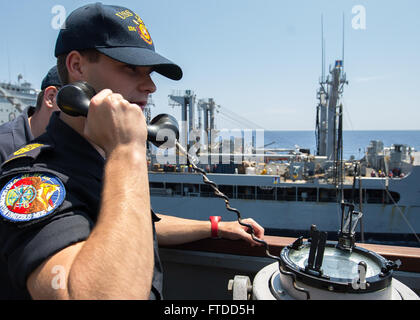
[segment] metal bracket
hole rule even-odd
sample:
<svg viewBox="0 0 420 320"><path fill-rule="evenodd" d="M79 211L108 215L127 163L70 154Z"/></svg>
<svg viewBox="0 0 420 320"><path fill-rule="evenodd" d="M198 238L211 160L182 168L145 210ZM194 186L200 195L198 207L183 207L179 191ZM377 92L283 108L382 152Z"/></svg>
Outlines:
<svg viewBox="0 0 420 320"><path fill-rule="evenodd" d="M318 231L315 225L311 225L310 235L311 245L307 264L305 267L305 272L318 276L322 276L322 269L321 269L327 237L327 233L325 232Z"/></svg>
<svg viewBox="0 0 420 320"><path fill-rule="evenodd" d="M355 245L355 229L359 220L363 216L362 212L354 211L354 204L342 202L341 205L342 214L341 219L341 228L339 233L338 240L337 248L347 251L352 251ZM346 216L346 207L349 208Z"/></svg>
<svg viewBox="0 0 420 320"><path fill-rule="evenodd" d="M235 275L234 279L230 279L228 283L228 291L231 291L233 294L233 300L250 300L250 298L252 290L252 286L250 278L247 276Z"/></svg>

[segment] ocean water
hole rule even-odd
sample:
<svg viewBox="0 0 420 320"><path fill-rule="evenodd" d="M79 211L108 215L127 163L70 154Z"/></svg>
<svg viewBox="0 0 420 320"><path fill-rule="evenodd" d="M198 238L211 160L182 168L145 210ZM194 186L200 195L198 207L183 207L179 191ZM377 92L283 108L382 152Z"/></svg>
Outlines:
<svg viewBox="0 0 420 320"><path fill-rule="evenodd" d="M381 140L384 144L385 147L389 147L393 144L405 144L414 148L415 150L420 151L420 130L412 130L408 131L343 131L343 155L344 159L348 159L353 155L357 160L364 156L366 149L369 145L371 140ZM297 146L311 150L311 154L315 154L316 150L316 142L315 131L264 131L264 144L274 143L266 147L268 148L289 148L293 149Z"/></svg>

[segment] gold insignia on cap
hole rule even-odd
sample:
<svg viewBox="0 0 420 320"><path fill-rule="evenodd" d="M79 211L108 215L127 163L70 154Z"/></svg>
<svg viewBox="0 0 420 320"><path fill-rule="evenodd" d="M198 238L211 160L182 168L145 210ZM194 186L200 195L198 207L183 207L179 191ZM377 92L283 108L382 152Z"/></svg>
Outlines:
<svg viewBox="0 0 420 320"><path fill-rule="evenodd" d="M133 13L131 12L127 9L128 10L121 11L116 13L115 15L116 15L122 19L124 20L129 17L133 16Z"/></svg>

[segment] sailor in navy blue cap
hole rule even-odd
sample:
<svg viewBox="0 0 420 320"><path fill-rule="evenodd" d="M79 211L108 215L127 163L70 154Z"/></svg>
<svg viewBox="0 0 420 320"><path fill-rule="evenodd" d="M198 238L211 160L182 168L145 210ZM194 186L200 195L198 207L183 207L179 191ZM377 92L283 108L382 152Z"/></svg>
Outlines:
<svg viewBox="0 0 420 320"><path fill-rule="evenodd" d="M51 116L52 112L59 110L55 100L56 95L61 85L56 66L53 66L48 72L42 81L41 88L41 92L38 94L36 106L29 106L15 119L0 126L0 163L7 159L8 156L19 148L44 132Z"/></svg>
<svg viewBox="0 0 420 320"><path fill-rule="evenodd" d="M44 134L19 150L17 155L4 163L0 177L0 263L7 266L9 280L22 297L45 299L162 299L162 269L157 245L179 244L213 236L252 241L251 236L236 222L216 222L192 220L156 214L151 210L146 155L147 126L142 110L150 94L157 90L150 73L155 72L174 80L182 79L182 71L180 67L155 52L154 43L144 22L134 11L120 6L111 6L95 3L78 8L70 14L58 36L55 50L59 75L64 84L86 80L98 93L91 99L87 117L73 117L64 113L54 113ZM265 231L251 219L243 219L254 226L256 236L261 238Z"/></svg>
<svg viewBox="0 0 420 320"><path fill-rule="evenodd" d="M182 78L182 69L177 65L168 59L155 52L154 44L150 34L144 22L138 14L124 7L108 5L103 5L99 3L84 6L72 12L66 21L65 28L61 29L56 43L55 52L56 58L75 50L81 52L88 49L94 49L98 52L117 61L130 65L137 66L151 67L151 70L176 81ZM58 70L62 71L63 67Z"/></svg>

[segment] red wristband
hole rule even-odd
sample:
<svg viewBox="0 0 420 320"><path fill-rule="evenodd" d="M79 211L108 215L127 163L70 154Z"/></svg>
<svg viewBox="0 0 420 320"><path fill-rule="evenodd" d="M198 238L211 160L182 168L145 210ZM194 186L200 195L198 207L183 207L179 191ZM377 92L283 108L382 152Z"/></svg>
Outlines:
<svg viewBox="0 0 420 320"><path fill-rule="evenodd" d="M221 222L221 216L210 216L209 219L211 222L211 236L213 239L217 239L221 237L218 236L218 224L220 220Z"/></svg>

